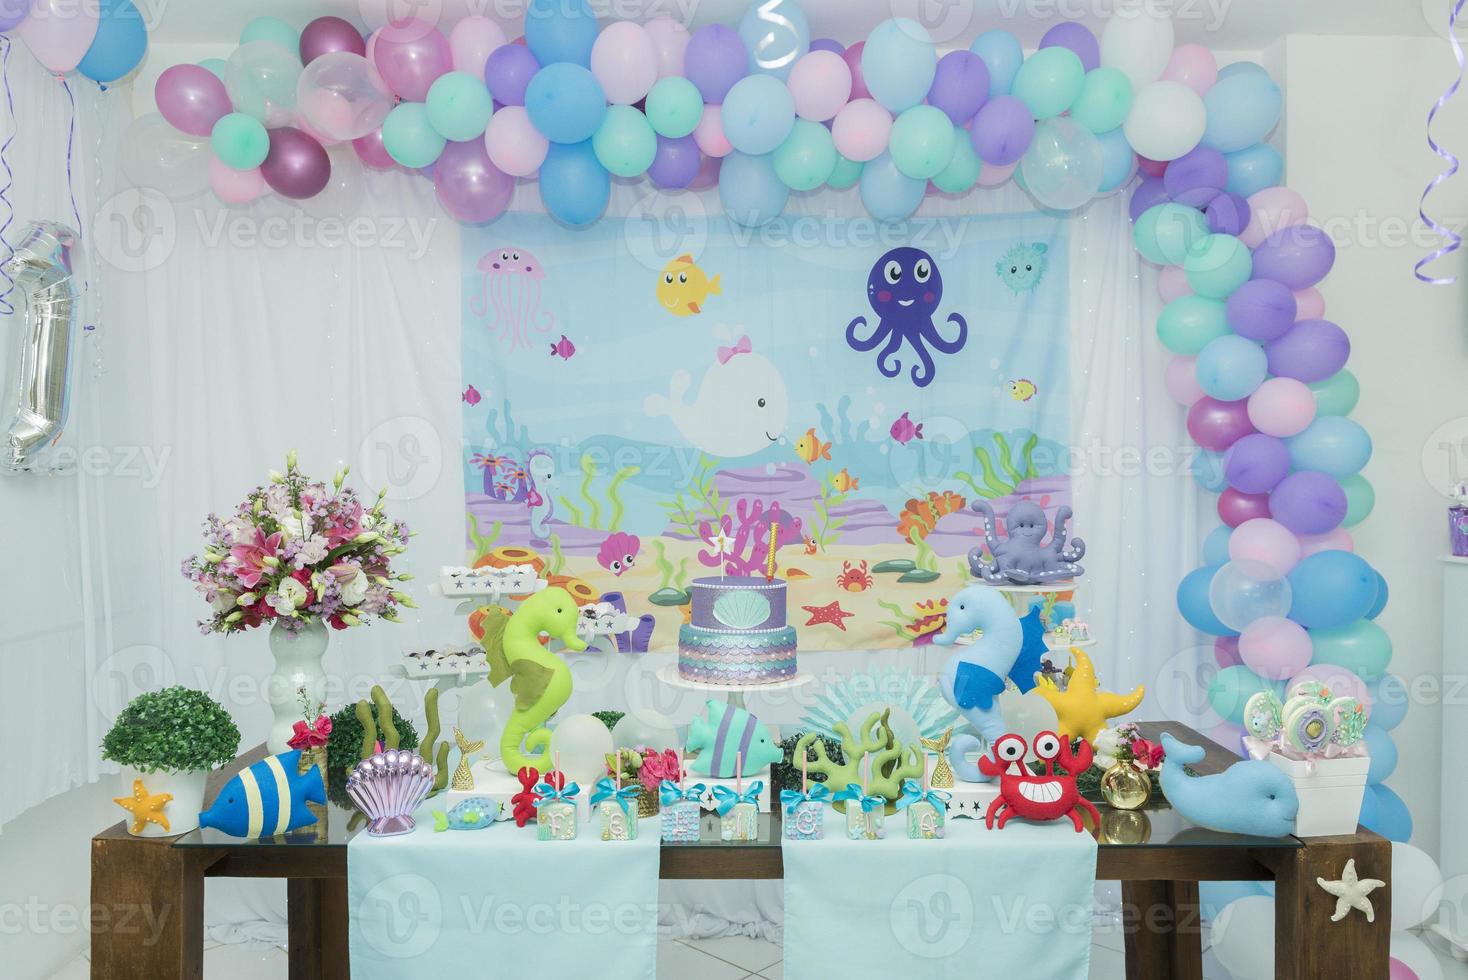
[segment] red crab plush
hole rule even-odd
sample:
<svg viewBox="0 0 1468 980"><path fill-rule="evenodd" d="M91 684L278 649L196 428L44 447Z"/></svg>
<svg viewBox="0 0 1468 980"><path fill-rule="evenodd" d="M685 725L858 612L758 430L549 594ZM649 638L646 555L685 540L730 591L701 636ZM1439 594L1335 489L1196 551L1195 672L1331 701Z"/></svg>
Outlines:
<svg viewBox="0 0 1468 980"><path fill-rule="evenodd" d="M1053 821L1069 815L1078 833L1084 830L1080 811L1084 809L1092 816L1094 824L1099 826L1100 816L1095 806L1079 794L1075 775L1090 768L1093 757L1092 747L1083 739L1073 754L1069 742L1051 731L1045 731L1035 735L1034 754L1047 766L1047 775L1034 775L1024 762L1030 747L1022 736L1011 732L997 739L992 749L992 759L986 755L977 761L983 775L1000 778L999 796L992 801L986 813L986 826L994 829L996 816L1001 830L1009 818L1015 815L1033 821ZM1070 775L1056 775L1056 762Z"/></svg>
<svg viewBox="0 0 1468 980"><path fill-rule="evenodd" d="M531 820L536 818L536 809L533 803L540 797L533 789L540 779L540 774L535 767L523 767L517 772L517 777L523 788L521 792L515 794L510 798L513 805L513 817L517 826L523 827ZM547 779L557 775L559 773L547 773Z"/></svg>

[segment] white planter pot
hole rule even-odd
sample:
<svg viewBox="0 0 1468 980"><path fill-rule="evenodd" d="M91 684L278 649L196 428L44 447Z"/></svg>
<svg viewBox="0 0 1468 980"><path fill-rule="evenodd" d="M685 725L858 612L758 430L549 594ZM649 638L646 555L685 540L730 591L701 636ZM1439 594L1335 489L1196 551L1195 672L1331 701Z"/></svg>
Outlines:
<svg viewBox="0 0 1468 980"><path fill-rule="evenodd" d="M132 798L135 780L141 780L150 796L165 793L173 797L161 810L169 823L168 830L155 823L147 823L135 836L146 837L170 837L182 835L198 827L209 770L143 772L125 765L122 770L118 797ZM125 814L131 834L132 817Z"/></svg>
<svg viewBox="0 0 1468 980"><path fill-rule="evenodd" d="M1268 757L1269 761L1292 778L1299 801L1299 807L1294 834L1299 837L1348 835L1356 832L1370 761L1369 756L1315 760L1313 775L1305 761L1290 759L1272 751Z"/></svg>
<svg viewBox="0 0 1468 980"><path fill-rule="evenodd" d="M276 666L266 682L266 699L272 709L274 718L267 740L267 750L275 755L289 751L288 741L292 737L294 724L299 721L314 721L314 717L307 720L300 691L306 691L304 698L312 706L325 702L326 678L322 663L328 640L328 632L325 624L318 621L306 625L293 634L277 621L269 633L269 644Z"/></svg>

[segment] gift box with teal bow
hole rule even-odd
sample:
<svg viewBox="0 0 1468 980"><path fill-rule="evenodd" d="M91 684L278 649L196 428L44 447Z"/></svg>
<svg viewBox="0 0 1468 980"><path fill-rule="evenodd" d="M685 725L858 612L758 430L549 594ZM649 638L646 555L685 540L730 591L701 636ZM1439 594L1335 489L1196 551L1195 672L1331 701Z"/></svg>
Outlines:
<svg viewBox="0 0 1468 980"><path fill-rule="evenodd" d="M533 804L537 810L537 839L542 841L553 840L574 840L577 835L577 814L576 797L579 793L579 785L574 782L569 782L560 787L543 781L536 784L533 791L537 796Z"/></svg>
<svg viewBox="0 0 1468 980"><path fill-rule="evenodd" d="M884 824L886 800L881 796L864 793L862 787L855 783L848 783L845 788L835 793L831 800L835 802L847 801L845 809L848 840L873 840L885 838L886 834Z"/></svg>
<svg viewBox="0 0 1468 980"><path fill-rule="evenodd" d="M737 791L721 785L714 786L715 807L720 815L722 840L743 842L757 840L759 835L759 796L763 789L763 781L755 780L746 787Z"/></svg>
<svg viewBox="0 0 1468 980"><path fill-rule="evenodd" d="M945 837L946 809L952 794L936 789L922 787L915 779L905 779L903 785L903 796L896 801L895 807L899 811L905 811L907 816L907 835L909 839L936 839Z"/></svg>
<svg viewBox="0 0 1468 980"><path fill-rule="evenodd" d="M659 794L661 805L661 837L664 842L675 843L691 843L700 840L701 800L706 788L704 783L696 783L684 789L672 780L665 779L660 783Z"/></svg>
<svg viewBox="0 0 1468 980"><path fill-rule="evenodd" d="M638 832L637 799L641 791L640 785L634 784L618 787L610 775L599 779L594 786L590 802L596 808L601 832L601 839L605 841L627 841L636 840Z"/></svg>
<svg viewBox="0 0 1468 980"><path fill-rule="evenodd" d="M780 801L783 812L783 837L788 840L823 840L825 809L831 793L823 783L814 783L804 792L788 789L781 792Z"/></svg>

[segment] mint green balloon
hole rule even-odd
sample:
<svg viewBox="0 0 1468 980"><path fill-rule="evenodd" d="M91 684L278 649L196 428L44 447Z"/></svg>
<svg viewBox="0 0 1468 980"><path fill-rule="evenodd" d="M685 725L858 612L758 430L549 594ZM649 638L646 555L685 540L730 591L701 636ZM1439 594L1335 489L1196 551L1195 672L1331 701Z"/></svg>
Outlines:
<svg viewBox="0 0 1468 980"><path fill-rule="evenodd" d="M445 138L435 130L429 121L424 103L404 102L394 107L385 118L382 127L382 137L385 148L394 161L407 168L414 169L428 166L438 159L446 143Z"/></svg>
<svg viewBox="0 0 1468 980"><path fill-rule="evenodd" d="M1144 258L1158 265L1182 265L1193 246L1210 233L1203 213L1195 208L1173 203L1162 203L1149 208L1136 221L1133 231L1134 243Z"/></svg>
<svg viewBox="0 0 1468 980"><path fill-rule="evenodd" d="M852 187L859 181L863 167L861 163L847 159L838 153L836 164L826 182L828 186L834 189L846 189Z"/></svg>
<svg viewBox="0 0 1468 980"><path fill-rule="evenodd" d="M268 16L259 16L247 23L241 34L239 43L243 45L255 41L265 40L276 43L284 47L299 58L300 33L280 18Z"/></svg>
<svg viewBox="0 0 1468 980"><path fill-rule="evenodd" d="M1133 99L1133 89L1128 76L1119 69L1111 67L1099 67L1086 74L1079 94L1070 110L1071 117L1079 124L1097 134L1108 132L1122 125L1128 115Z"/></svg>
<svg viewBox="0 0 1468 980"><path fill-rule="evenodd" d="M598 160L608 172L621 177L633 177L644 173L653 162L657 146L655 133L640 111L629 105L614 105L608 109L592 138L592 148Z"/></svg>
<svg viewBox="0 0 1468 980"><path fill-rule="evenodd" d="M1309 385L1315 395L1317 416L1340 416L1349 414L1356 406L1359 400L1360 386L1356 376L1348 369L1343 369L1334 375Z"/></svg>
<svg viewBox="0 0 1468 980"><path fill-rule="evenodd" d="M462 142L482 137L493 110L493 99L482 78L463 72L448 72L433 82L426 96L425 106L429 123L444 139Z"/></svg>
<svg viewBox="0 0 1468 980"><path fill-rule="evenodd" d="M659 80L651 89L645 101L647 118L656 134L675 140L693 133L702 117L704 105L701 94L693 82L681 76L669 76Z"/></svg>
<svg viewBox="0 0 1468 980"><path fill-rule="evenodd" d="M1242 665L1233 665L1220 670L1209 685L1207 695L1213 710L1223 718L1236 724L1242 722L1246 703L1254 694L1269 690L1281 695L1283 691L1283 682L1270 682Z"/></svg>
<svg viewBox="0 0 1468 980"><path fill-rule="evenodd" d="M1373 485L1363 476L1358 473L1350 476L1340 482L1347 498L1347 511L1342 524L1346 527L1353 527L1362 522L1374 509L1376 496Z"/></svg>
<svg viewBox="0 0 1468 980"><path fill-rule="evenodd" d="M957 140L955 128L947 114L942 110L930 105L918 105L903 111L892 124L889 141L889 149L894 166L905 176L919 180L927 180L937 175L951 162Z"/></svg>
<svg viewBox="0 0 1468 980"><path fill-rule="evenodd" d="M1079 56L1068 48L1054 46L1040 49L1025 59L1014 78L1012 95L1024 102L1038 121L1060 115L1070 108L1080 94L1084 83L1085 71Z"/></svg>
<svg viewBox="0 0 1468 980"><path fill-rule="evenodd" d="M1377 679L1384 673L1392 655L1392 643L1386 631L1373 621L1364 619L1335 629L1313 629L1309 631L1313 649L1312 664L1331 664L1346 668L1368 682Z"/></svg>
<svg viewBox="0 0 1468 980"><path fill-rule="evenodd" d="M268 132L260 121L244 113L234 112L222 116L214 125L211 132L211 146L215 154L224 165L236 170L248 170L259 166L267 156L269 149L269 139Z"/></svg>
<svg viewBox="0 0 1468 980"><path fill-rule="evenodd" d="M971 140L964 138L956 140L954 153L947 167L931 179L932 183L941 191L952 194L960 194L966 192L975 184L982 169L982 162L973 148Z"/></svg>
<svg viewBox="0 0 1468 980"><path fill-rule="evenodd" d="M1158 337L1164 346L1173 353L1188 356L1195 356L1214 340L1230 333L1224 304L1217 300L1195 295L1186 295L1166 304L1159 316L1157 326Z"/></svg>
<svg viewBox="0 0 1468 980"><path fill-rule="evenodd" d="M1190 250L1183 263L1187 281L1197 295L1222 300L1250 279L1253 270L1251 250L1235 236L1226 234L1210 234L1199 240Z"/></svg>
<svg viewBox="0 0 1468 980"><path fill-rule="evenodd" d="M813 190L827 181L836 166L839 155L836 150L831 132L821 124L810 120L798 119L786 140L773 152L772 162L776 175L790 189L800 191Z"/></svg>

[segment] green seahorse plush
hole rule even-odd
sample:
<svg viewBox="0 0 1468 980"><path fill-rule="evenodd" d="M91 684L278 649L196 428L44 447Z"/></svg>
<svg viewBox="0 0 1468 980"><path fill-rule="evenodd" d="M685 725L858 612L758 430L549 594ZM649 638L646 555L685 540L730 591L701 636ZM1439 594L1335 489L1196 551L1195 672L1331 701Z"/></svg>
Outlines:
<svg viewBox="0 0 1468 980"><path fill-rule="evenodd" d="M580 611L568 591L552 586L527 598L509 618L501 635L480 641L488 658L490 684L497 687L508 678L516 704L500 740L501 758L510 774L531 766L544 773L552 768L549 747L551 732L544 724L568 701L573 687L570 669L562 658L546 649L540 641L540 634L545 632L574 652L584 651L588 645L575 634Z"/></svg>

